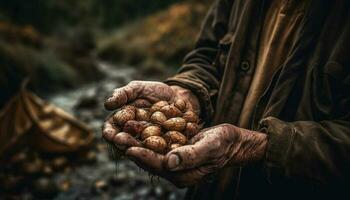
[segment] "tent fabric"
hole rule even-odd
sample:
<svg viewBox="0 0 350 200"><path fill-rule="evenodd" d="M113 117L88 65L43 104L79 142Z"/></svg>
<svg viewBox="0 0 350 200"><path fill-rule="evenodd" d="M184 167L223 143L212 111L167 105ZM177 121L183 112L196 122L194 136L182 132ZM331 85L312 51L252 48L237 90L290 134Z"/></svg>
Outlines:
<svg viewBox="0 0 350 200"><path fill-rule="evenodd" d="M0 112L0 158L1 158L16 145L22 140L27 144L32 146L42 151L53 153L66 153L78 151L83 148L90 146L94 138L92 130L73 116L58 107L43 100L31 92L25 89L23 89L10 100Z"/></svg>

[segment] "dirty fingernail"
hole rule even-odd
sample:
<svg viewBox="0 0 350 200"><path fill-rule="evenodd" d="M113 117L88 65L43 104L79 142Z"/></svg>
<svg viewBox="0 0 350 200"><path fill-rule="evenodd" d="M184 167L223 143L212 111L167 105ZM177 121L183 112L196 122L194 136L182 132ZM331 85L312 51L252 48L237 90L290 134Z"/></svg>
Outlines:
<svg viewBox="0 0 350 200"><path fill-rule="evenodd" d="M180 161L179 157L175 154L171 154L168 159L168 167L171 171L171 169L175 169L180 163Z"/></svg>

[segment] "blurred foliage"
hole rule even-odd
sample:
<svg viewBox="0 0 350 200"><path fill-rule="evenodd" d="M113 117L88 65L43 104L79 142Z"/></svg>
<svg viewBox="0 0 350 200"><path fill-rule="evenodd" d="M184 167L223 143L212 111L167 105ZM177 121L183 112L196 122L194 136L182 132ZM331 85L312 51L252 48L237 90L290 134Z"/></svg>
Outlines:
<svg viewBox="0 0 350 200"><path fill-rule="evenodd" d="M89 50L93 45L89 43L92 39L83 35L90 35L83 31L80 32L76 31L74 35L79 35L71 38L67 36L63 41L46 37L35 29L30 25L19 26L8 22L0 22L0 88L3 89L0 99L0 106L11 96L18 91L22 81L28 77L31 81L31 86L39 92L43 93L56 92L60 89L72 88L88 81L97 80L103 76L96 67L94 59L90 54Z"/></svg>
<svg viewBox="0 0 350 200"><path fill-rule="evenodd" d="M210 4L209 1L185 1L187 2L178 3L173 5L167 9L150 16L129 26L127 26L111 35L101 37L98 43L98 50L100 58L117 62L126 62L135 65L146 63L149 63L149 60L162 61L166 63L172 63L178 65L186 53L193 47L196 36L199 31L201 23Z"/></svg>
<svg viewBox="0 0 350 200"><path fill-rule="evenodd" d="M48 32L59 27L65 27L68 25L75 25L83 23L90 26L100 26L103 28L113 28L124 23L146 15L163 8L171 4L180 0L128 0L46 0L0 0L0 12L3 20L7 20L22 25L30 24L40 31L43 32Z"/></svg>
<svg viewBox="0 0 350 200"><path fill-rule="evenodd" d="M3 97L8 97L16 91L23 79L29 77L34 88L43 93L56 92L61 89L73 88L85 83L100 80L103 76L99 69L98 59L105 61L114 61L118 63L127 63L135 66L140 65L147 68L145 73L163 72L169 68L164 66L169 63L179 65L183 57L193 46L196 35L199 30L201 22L210 4L210 0L134 0L45 0L0 0L0 88L5 88ZM5 100L1 98L0 105Z"/></svg>

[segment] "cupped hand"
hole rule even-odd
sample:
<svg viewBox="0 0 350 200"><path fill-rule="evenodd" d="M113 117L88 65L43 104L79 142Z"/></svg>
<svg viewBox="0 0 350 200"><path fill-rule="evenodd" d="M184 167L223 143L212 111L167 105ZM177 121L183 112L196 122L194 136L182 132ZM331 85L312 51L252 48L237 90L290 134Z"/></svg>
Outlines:
<svg viewBox="0 0 350 200"><path fill-rule="evenodd" d="M252 162L256 162L262 159L265 153L267 142L267 137L265 134L244 129L228 124L223 124L203 130L189 141L189 145L183 146L173 150L165 155L158 154L148 149L143 148L137 144L137 140L129 136L116 134L114 142L118 146L122 146L126 148L126 156L133 161L140 167L156 175L163 177L179 187L184 187L191 186L197 183L207 175L223 167L232 165L241 166Z"/></svg>
<svg viewBox="0 0 350 200"><path fill-rule="evenodd" d="M125 105L131 104L137 107L149 107L150 105L159 101L168 101L169 103L173 103L179 99L183 100L186 104L186 110L191 110L197 112L199 115L199 103L196 96L189 90L176 85L170 86L166 84L161 82L147 81L132 81L127 85L123 87L115 89L111 96L106 99L105 104L105 108L109 110L114 110L120 108ZM128 136L123 137L117 134L121 130L113 123L112 114L106 120L102 128L102 134L103 138L110 142L114 144L121 149L124 149L128 146L141 146L136 141L124 139L132 136ZM118 141L125 141L132 142L125 145L118 145Z"/></svg>
<svg viewBox="0 0 350 200"><path fill-rule="evenodd" d="M105 108L108 110L114 110L128 104L136 104L136 106L141 107L146 106L141 104L151 104L155 103L159 101L166 101L172 103L179 99L185 100L187 108L188 109L199 111L199 104L197 99L194 94L190 91L181 87L177 86L170 86L166 84L161 82L147 81L133 81L123 87L115 89L112 94L105 102Z"/></svg>

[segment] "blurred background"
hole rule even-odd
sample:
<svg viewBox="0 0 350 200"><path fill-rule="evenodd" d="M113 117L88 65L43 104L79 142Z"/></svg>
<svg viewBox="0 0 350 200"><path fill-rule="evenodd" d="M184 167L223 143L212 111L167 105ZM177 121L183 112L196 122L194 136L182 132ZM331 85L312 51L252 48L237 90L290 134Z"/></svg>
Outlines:
<svg viewBox="0 0 350 200"><path fill-rule="evenodd" d="M122 86L132 80L162 80L175 73L186 53L192 48L201 23L210 5L210 0L77 0L0 0L0 169L0 199L113 199L117 200L128 199L180 199L186 191L177 189L167 182L150 176L127 160L121 160L116 164L105 142L101 139L100 130L103 121L109 113L103 110L103 101L114 88Z"/></svg>

